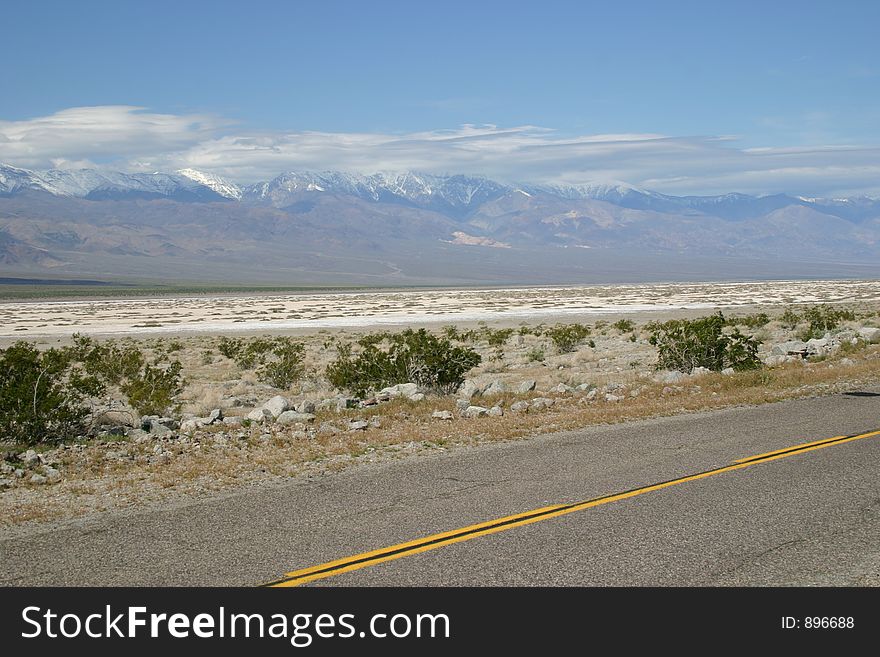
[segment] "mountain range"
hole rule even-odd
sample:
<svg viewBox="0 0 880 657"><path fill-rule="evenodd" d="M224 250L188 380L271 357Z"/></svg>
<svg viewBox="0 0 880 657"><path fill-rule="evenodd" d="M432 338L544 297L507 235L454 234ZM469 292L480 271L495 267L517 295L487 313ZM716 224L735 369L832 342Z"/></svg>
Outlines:
<svg viewBox="0 0 880 657"><path fill-rule="evenodd" d="M0 270L3 274L101 277L116 280L161 280L223 282L391 284L530 283L738 278L870 276L880 275L880 198L808 198L782 194L759 196L734 193L717 196L671 196L621 183L583 185L507 183L476 176L414 173L286 172L269 181L241 185L210 173L185 168L171 173L127 173L94 169L33 171L0 164Z"/></svg>

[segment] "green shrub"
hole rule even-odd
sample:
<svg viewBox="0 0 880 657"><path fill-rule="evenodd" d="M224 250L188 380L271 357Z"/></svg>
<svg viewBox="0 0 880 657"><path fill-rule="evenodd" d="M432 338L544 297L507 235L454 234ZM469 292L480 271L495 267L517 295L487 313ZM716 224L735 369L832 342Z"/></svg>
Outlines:
<svg viewBox="0 0 880 657"><path fill-rule="evenodd" d="M635 324L632 320L628 319L620 319L612 324L612 327L623 333L631 332L635 330Z"/></svg>
<svg viewBox="0 0 880 657"><path fill-rule="evenodd" d="M732 317L725 320L726 325L731 326L744 326L751 329L760 328L764 326L770 322L770 317L765 313L757 313L747 315ZM797 324L797 320L795 320L795 324Z"/></svg>
<svg viewBox="0 0 880 657"><path fill-rule="evenodd" d="M409 329L399 333L383 335L383 340L377 340L375 335L364 336L357 343L361 351L355 355L351 344L340 346L336 360L327 367L326 375L330 383L338 389L347 390L360 397L365 396L368 391L402 383L412 382L443 394L452 392L460 386L466 373L481 362L481 357L473 349L453 346L449 339L435 336L423 329L416 331Z"/></svg>
<svg viewBox="0 0 880 657"><path fill-rule="evenodd" d="M737 371L760 368L760 362L757 357L758 344L756 340L742 333L737 329L724 333L725 319L721 312L714 315L692 320L680 319L651 325L650 343L658 348L658 358L657 369L679 370L688 373L697 367L704 367L717 372L729 367Z"/></svg>
<svg viewBox="0 0 880 657"><path fill-rule="evenodd" d="M559 324L544 331L544 335L549 337L560 354L574 352L579 345L584 343L589 336L591 331L589 327L581 324L571 324L565 325Z"/></svg>
<svg viewBox="0 0 880 657"><path fill-rule="evenodd" d="M787 308L780 317L779 320L783 327L789 330L795 329L799 323L801 318L799 314L791 308Z"/></svg>
<svg viewBox="0 0 880 657"><path fill-rule="evenodd" d="M534 347L526 353L526 357L528 362L544 362L546 358L545 351L538 347Z"/></svg>
<svg viewBox="0 0 880 657"><path fill-rule="evenodd" d="M825 333L838 327L841 321L851 321L855 320L855 314L852 310L840 309L829 306L823 306L815 305L805 309L803 315L803 319L809 323L809 327L798 336L803 340L808 340L814 338L821 338Z"/></svg>
<svg viewBox="0 0 880 657"><path fill-rule="evenodd" d="M74 335L74 344L70 351L74 360L87 375L97 380L102 387L115 386L125 395L129 404L141 414L163 414L174 408L174 397L181 392L183 384L181 377L182 366L179 361L165 362L160 355L150 364L137 346L131 343L117 343L113 339L100 344L87 337Z"/></svg>
<svg viewBox="0 0 880 657"><path fill-rule="evenodd" d="M304 371L303 364L305 349L303 345L294 341L289 337L280 336L273 338L222 338L217 348L223 355L235 361L236 365L242 370L255 369L259 380L280 389L288 388L301 377ZM324 341L324 349L332 347L333 341Z"/></svg>
<svg viewBox="0 0 880 657"><path fill-rule="evenodd" d="M305 349L302 344L294 342L288 338L278 338L272 350L274 360L265 359L262 365L257 371L258 376L261 380L278 389L286 389L301 378L304 371L303 362L305 353Z"/></svg>
<svg viewBox="0 0 880 657"><path fill-rule="evenodd" d="M88 412L83 403L83 397L99 393L101 389L100 381L73 370L73 352L70 348L40 351L30 343L19 341L0 352L0 436L13 442L31 445L64 442L85 432L84 420Z"/></svg>

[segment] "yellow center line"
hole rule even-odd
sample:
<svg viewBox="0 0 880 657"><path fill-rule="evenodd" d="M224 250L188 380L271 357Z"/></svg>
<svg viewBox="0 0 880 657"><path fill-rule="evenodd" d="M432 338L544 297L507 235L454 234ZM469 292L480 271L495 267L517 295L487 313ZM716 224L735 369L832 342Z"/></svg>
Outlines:
<svg viewBox="0 0 880 657"><path fill-rule="evenodd" d="M461 542L587 509L631 498L677 485L698 480L791 456L880 435L880 430L850 436L840 436L799 444L782 449L736 460L733 464L690 475L576 503L552 505L436 534L286 573L283 577L267 586L280 587L296 586L408 556L436 549Z"/></svg>

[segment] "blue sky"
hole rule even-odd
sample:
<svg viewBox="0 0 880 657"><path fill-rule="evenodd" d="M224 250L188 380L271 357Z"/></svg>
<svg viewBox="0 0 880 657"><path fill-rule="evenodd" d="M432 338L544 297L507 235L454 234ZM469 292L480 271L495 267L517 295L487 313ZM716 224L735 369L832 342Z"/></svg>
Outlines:
<svg viewBox="0 0 880 657"><path fill-rule="evenodd" d="M671 192L741 191L806 193L880 193L880 48L877 44L880 2L797 2L441 2L79 2L10 3L5 9L0 52L5 63L0 108L0 160L26 167L112 165L131 170L191 166L250 181L291 168L433 168L509 178L578 181L621 179Z"/></svg>

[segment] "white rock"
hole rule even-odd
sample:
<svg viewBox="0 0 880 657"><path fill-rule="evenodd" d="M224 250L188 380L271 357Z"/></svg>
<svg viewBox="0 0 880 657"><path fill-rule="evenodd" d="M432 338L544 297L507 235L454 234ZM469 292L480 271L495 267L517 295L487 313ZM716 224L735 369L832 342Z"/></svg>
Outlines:
<svg viewBox="0 0 880 657"><path fill-rule="evenodd" d="M466 409L471 405L469 399L457 399L455 403L457 410L462 411Z"/></svg>
<svg viewBox="0 0 880 657"><path fill-rule="evenodd" d="M473 379L466 379L459 388L457 394L462 398L470 399L480 394L481 388Z"/></svg>
<svg viewBox="0 0 880 657"><path fill-rule="evenodd" d="M693 377L698 377L707 375L713 373L710 369L703 367L697 367L692 370L691 375Z"/></svg>
<svg viewBox="0 0 880 657"><path fill-rule="evenodd" d="M488 415L492 417L500 417L504 415L503 409L499 406L493 406L488 410Z"/></svg>
<svg viewBox="0 0 880 657"><path fill-rule="evenodd" d="M207 419L209 424L212 424L223 419L223 414L221 409L217 408L212 410Z"/></svg>
<svg viewBox="0 0 880 657"><path fill-rule="evenodd" d="M260 407L250 412L246 417L249 420L253 422L258 422L273 421L275 417L270 410Z"/></svg>
<svg viewBox="0 0 880 657"><path fill-rule="evenodd" d="M48 478L40 474L34 473L29 479L30 482L34 484L43 484L48 482Z"/></svg>
<svg viewBox="0 0 880 657"><path fill-rule="evenodd" d="M563 383L560 383L552 389L551 392L555 392L561 394L567 394L572 392L573 388Z"/></svg>
<svg viewBox="0 0 880 657"><path fill-rule="evenodd" d="M273 418L277 418L282 413L290 408L289 401L284 397L280 395L277 395L263 404L261 408L269 411Z"/></svg>
<svg viewBox="0 0 880 657"><path fill-rule="evenodd" d="M365 431L369 426L369 422L362 420L353 420L348 422L348 427L349 431Z"/></svg>
<svg viewBox="0 0 880 657"><path fill-rule="evenodd" d="M224 417L222 423L227 426L234 427L239 427L242 425L242 421L240 417L234 416Z"/></svg>
<svg viewBox="0 0 880 657"><path fill-rule="evenodd" d="M277 418L276 422L281 425L287 425L297 423L310 423L314 421L316 415L308 413L302 413L292 410L282 412Z"/></svg>
<svg viewBox="0 0 880 657"><path fill-rule="evenodd" d="M423 393L416 393L414 394L409 396L409 400L414 402L418 402L424 400L425 396Z"/></svg>
<svg viewBox="0 0 880 657"><path fill-rule="evenodd" d="M805 342L798 340L794 340L774 345L771 349L771 355L805 355L808 351L808 347Z"/></svg>
<svg viewBox="0 0 880 657"><path fill-rule="evenodd" d="M532 391L536 389L536 381L532 380L527 380L520 383L517 389L519 394L524 394Z"/></svg>
<svg viewBox="0 0 880 657"><path fill-rule="evenodd" d="M379 395L387 395L391 397L398 397L402 396L406 397L410 397L418 392L418 385L415 383L404 383L388 387L385 388L379 391Z"/></svg>
<svg viewBox="0 0 880 657"><path fill-rule="evenodd" d="M608 402L619 402L623 400L623 397L618 396L610 393L609 393L605 395L605 400Z"/></svg>
<svg viewBox="0 0 880 657"><path fill-rule="evenodd" d="M880 328L868 327L860 327L857 331L861 338L871 344L880 344Z"/></svg>
<svg viewBox="0 0 880 657"><path fill-rule="evenodd" d="M452 412L445 410L435 410L432 414L432 419L444 420L449 421L453 420L454 417Z"/></svg>
<svg viewBox="0 0 880 657"><path fill-rule="evenodd" d="M679 383L685 379L687 375L682 372L678 371L670 371L665 373L659 374L659 382L670 384Z"/></svg>
<svg viewBox="0 0 880 657"><path fill-rule="evenodd" d="M724 368L721 372L721 374L725 376L729 376L735 374L735 370L733 368L727 367L729 368Z"/></svg>
<svg viewBox="0 0 880 657"><path fill-rule="evenodd" d="M462 412L462 416L469 418L483 417L488 416L489 411L487 408L476 406L470 406Z"/></svg>
<svg viewBox="0 0 880 657"><path fill-rule="evenodd" d="M314 402L309 400L304 400L299 402L295 407L296 412L301 413L314 413L316 409L316 406Z"/></svg>
<svg viewBox="0 0 880 657"><path fill-rule="evenodd" d="M493 380L483 391L483 396L488 396L502 394L507 392L507 387L503 381L499 380Z"/></svg>

